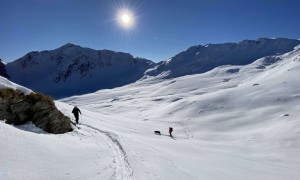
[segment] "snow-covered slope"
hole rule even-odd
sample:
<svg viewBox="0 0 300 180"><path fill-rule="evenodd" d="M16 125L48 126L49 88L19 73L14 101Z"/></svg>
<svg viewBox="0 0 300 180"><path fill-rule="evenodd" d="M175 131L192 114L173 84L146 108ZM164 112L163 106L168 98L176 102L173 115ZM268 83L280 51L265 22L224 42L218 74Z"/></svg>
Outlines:
<svg viewBox="0 0 300 180"><path fill-rule="evenodd" d="M264 57L246 66L222 66L202 74L192 75L171 79L149 78L121 87L109 90L102 90L94 93L66 98L55 102L59 109L72 118L71 110L75 104L82 110L81 129L62 135L49 135L35 129L32 125L28 125L16 128L0 122L0 179L132 179L136 180L145 179L169 179L180 180L184 179L223 180L264 180L268 179L277 180L298 180L300 175L300 88L299 84L300 68L300 45L293 51L284 55ZM174 128L173 139L168 136L168 130L170 126ZM162 132L162 136L154 135L153 130L158 130Z"/></svg>
<svg viewBox="0 0 300 180"><path fill-rule="evenodd" d="M174 57L167 61L162 62L154 68L148 70L146 74L152 76L162 75L165 78L172 78L181 76L194 74L206 72L216 67L223 65L244 65L249 64L259 58L267 56L286 53L292 50L296 46L300 44L300 40L287 39L283 38L271 39L265 38L261 38L257 40L245 40L238 43L210 44L204 46L200 45L191 47L185 51L180 53Z"/></svg>
<svg viewBox="0 0 300 180"><path fill-rule="evenodd" d="M19 59L6 65L6 69L12 81L30 88L34 90L39 91L57 98L58 97L64 97L72 95L93 92L100 89L117 87L123 85L133 82L143 77L145 70L153 66L155 64L150 61L139 58L135 58L130 54L105 50L99 50L99 51L87 48L83 48L79 46L71 44L67 44L55 50L38 52L31 52Z"/></svg>
<svg viewBox="0 0 300 180"><path fill-rule="evenodd" d="M122 150L126 152L128 163L132 172L132 179L244 179L262 179L295 180L299 178L300 172L300 140L300 88L299 84L300 66L300 48L295 51L281 56L273 56L260 59L247 66L223 66L203 74L187 76L169 80L163 80L154 78L141 81L131 85L111 90L103 90L99 92L78 97L71 97L62 101L76 105L86 110L83 116L83 123L106 132L117 134ZM173 126L175 141L167 136L169 126ZM153 130L161 130L162 136L154 135Z"/></svg>
<svg viewBox="0 0 300 180"><path fill-rule="evenodd" d="M19 90L25 94L30 94L32 91L29 89L14 83L8 80L7 78L0 76L0 89L4 89L8 88L16 90Z"/></svg>

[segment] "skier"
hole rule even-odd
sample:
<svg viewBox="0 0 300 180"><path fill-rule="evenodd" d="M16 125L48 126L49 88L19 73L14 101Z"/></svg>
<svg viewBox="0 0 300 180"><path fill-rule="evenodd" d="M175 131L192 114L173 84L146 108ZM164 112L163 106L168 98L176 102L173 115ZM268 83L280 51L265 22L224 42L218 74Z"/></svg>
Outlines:
<svg viewBox="0 0 300 180"><path fill-rule="evenodd" d="M79 116L79 112L81 115L81 113L80 109L76 106L75 106L72 111L72 112L74 115L76 120L76 124L78 124Z"/></svg>
<svg viewBox="0 0 300 180"><path fill-rule="evenodd" d="M169 134L171 138L173 138L172 134L173 128L171 127L169 127Z"/></svg>

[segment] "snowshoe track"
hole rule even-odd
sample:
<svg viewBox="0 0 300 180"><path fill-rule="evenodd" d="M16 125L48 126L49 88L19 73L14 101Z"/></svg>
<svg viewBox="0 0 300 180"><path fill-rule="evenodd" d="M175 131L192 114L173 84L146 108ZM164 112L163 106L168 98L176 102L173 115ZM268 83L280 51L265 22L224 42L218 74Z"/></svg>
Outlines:
<svg viewBox="0 0 300 180"><path fill-rule="evenodd" d="M133 171L129 163L126 152L121 144L118 139L118 136L112 132L104 131L94 127L87 124L81 124L87 127L97 131L106 136L104 137L106 138L110 148L112 149L114 156L114 162L116 165L115 171L114 175L117 180L132 180L133 172Z"/></svg>

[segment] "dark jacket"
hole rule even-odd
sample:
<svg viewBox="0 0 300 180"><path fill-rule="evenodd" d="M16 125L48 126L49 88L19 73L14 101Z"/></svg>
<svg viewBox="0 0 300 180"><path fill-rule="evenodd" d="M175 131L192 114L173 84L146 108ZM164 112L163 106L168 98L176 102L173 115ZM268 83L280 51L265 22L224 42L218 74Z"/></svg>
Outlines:
<svg viewBox="0 0 300 180"><path fill-rule="evenodd" d="M74 107L72 111L72 113L76 116L80 115L78 114L80 113L81 115L81 112L79 108L75 107Z"/></svg>

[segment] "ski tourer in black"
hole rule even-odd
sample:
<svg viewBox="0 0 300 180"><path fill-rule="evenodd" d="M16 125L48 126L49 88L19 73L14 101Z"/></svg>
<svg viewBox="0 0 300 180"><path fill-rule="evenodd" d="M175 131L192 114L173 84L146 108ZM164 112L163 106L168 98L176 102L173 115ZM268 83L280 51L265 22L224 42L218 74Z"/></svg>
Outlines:
<svg viewBox="0 0 300 180"><path fill-rule="evenodd" d="M76 124L78 124L79 116L79 112L81 115L81 112L79 108L76 107L78 106L75 106L72 111L73 115L74 114L76 122Z"/></svg>

